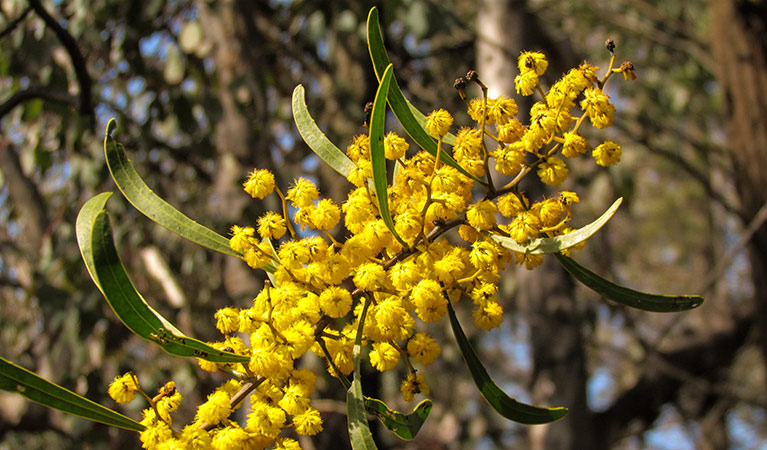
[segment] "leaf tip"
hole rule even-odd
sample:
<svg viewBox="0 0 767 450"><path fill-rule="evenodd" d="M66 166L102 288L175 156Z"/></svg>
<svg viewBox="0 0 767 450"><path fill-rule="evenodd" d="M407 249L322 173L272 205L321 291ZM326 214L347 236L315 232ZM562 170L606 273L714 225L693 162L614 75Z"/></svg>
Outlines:
<svg viewBox="0 0 767 450"><path fill-rule="evenodd" d="M116 129L117 125L115 118L111 118L108 122L107 124L106 133L106 137L111 137L112 132Z"/></svg>

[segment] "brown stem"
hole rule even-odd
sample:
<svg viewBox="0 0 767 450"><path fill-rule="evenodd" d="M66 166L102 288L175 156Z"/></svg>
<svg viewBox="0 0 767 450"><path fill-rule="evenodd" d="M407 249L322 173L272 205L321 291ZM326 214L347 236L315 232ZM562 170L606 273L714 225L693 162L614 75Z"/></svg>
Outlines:
<svg viewBox="0 0 767 450"><path fill-rule="evenodd" d="M92 85L92 80L87 70L86 62L74 38L57 20L53 18L43 6L39 0L29 0L30 6L35 12L53 31L69 55L78 81L80 102L79 107L80 113L86 116L93 117L93 110L91 89Z"/></svg>

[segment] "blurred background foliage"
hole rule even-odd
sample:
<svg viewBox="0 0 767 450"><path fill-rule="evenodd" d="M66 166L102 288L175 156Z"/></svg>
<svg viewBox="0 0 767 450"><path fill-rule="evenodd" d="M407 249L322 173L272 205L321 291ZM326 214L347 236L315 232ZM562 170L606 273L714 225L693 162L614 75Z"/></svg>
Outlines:
<svg viewBox="0 0 767 450"><path fill-rule="evenodd" d="M474 68L494 94L513 94L516 58L521 50L544 50L551 62L546 84L583 59L606 68L605 38L615 39L619 61L632 60L639 78L635 83L611 82L610 93L618 108L615 128L589 136L593 145L608 137L623 145L624 161L607 171L586 160L572 162L568 187L581 193L576 226L594 219L619 195L627 199L616 217L576 258L616 281L647 291L706 294L707 302L698 310L676 316L627 311L579 288L552 262L531 273L511 267L501 290L507 319L499 330L471 335L497 383L522 400L571 408L566 420L548 426L526 427L503 421L478 396L445 323L428 328L445 342L441 359L426 370L436 408L419 436L410 443L374 429L382 448L572 448L755 448L767 445L767 228L764 223L767 188L767 87L765 1L556 0L465 1L381 0L379 6L385 39L401 87L422 112L441 107L456 113L458 123L470 123L451 82ZM179 415L192 418L195 405L223 380L134 337L118 321L87 276L74 236L74 221L81 205L96 193L115 190L103 160L103 134L108 118L118 119L117 136L150 186L178 209L224 235L232 224L252 224L264 210L278 208L275 199L254 203L239 186L252 167L272 169L283 187L300 174L314 178L326 195L342 202L349 185L315 158L294 131L289 96L297 83L306 86L308 106L322 129L342 148L364 129L364 104L373 98L377 86L363 36L369 1L132 0L0 0L0 297L0 349L1 355L85 396L114 408L105 390L114 375L133 369L149 391L174 378L185 399ZM264 281L239 261L201 249L150 223L117 195L109 204L122 259L143 296L188 334L203 339L217 339L212 314L223 305L245 306ZM136 448L136 435L52 412L0 391L0 448ZM327 431L302 443L306 449L337 449L345 433L343 394L327 377L319 385ZM366 373L364 391L404 410L396 375ZM123 410L135 419L142 406L136 401ZM303 363L322 372L322 363L308 356ZM530 183L523 188L544 195L540 187Z"/></svg>

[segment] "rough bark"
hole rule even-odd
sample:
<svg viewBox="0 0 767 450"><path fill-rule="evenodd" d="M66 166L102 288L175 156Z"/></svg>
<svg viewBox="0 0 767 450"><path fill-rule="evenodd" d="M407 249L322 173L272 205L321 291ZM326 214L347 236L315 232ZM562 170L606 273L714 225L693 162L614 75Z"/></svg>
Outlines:
<svg viewBox="0 0 767 450"><path fill-rule="evenodd" d="M530 320L532 350L534 365L531 381L534 402L543 404L568 407L571 411L565 419L549 425L529 428L530 448L592 448L590 434L579 432L589 427L590 414L587 405L585 389L588 375L585 364L583 313L575 304L572 279L552 260L533 271L517 269L519 289L514 301ZM502 94L515 97L519 105L521 121L526 121L531 98L515 96L514 76L518 73L516 60L520 51L533 48L544 48L547 53L553 46L529 10L526 0L511 1L485 0L478 6L477 25L477 70L482 80L489 88L489 95L493 97ZM544 194L537 180L530 180L524 186L530 199L538 199Z"/></svg>
<svg viewBox="0 0 767 450"><path fill-rule="evenodd" d="M739 196L741 217L746 224L767 201L767 18L767 1L711 0L712 34L711 46L718 65L718 76L724 99L724 118L726 122L728 150L736 173L735 184ZM767 228L763 227L754 234L748 249L760 334L759 343L767 368Z"/></svg>

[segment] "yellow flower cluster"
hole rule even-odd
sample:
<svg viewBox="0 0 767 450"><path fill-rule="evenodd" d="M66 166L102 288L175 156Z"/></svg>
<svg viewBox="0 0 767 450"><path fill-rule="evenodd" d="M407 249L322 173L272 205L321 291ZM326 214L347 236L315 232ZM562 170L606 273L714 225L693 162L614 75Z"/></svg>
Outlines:
<svg viewBox="0 0 767 450"><path fill-rule="evenodd" d="M369 136L356 136L345 152L354 165L346 178L353 186L342 205L322 197L314 182L299 177L283 196L269 170L253 170L243 187L255 199L277 192L283 203L283 212L266 212L254 227L232 226L230 245L250 267L269 271L272 279L245 308L225 307L215 313L216 327L226 337L212 346L249 357L248 364L220 364L199 360L202 368L209 371L225 370L237 377L215 390L197 410L196 420L181 433L173 432L168 414L172 407L145 410L143 440L148 449L166 441L185 443L177 448L298 448L294 441L280 436L286 427L301 435L314 435L323 429L321 414L311 405L317 375L295 363L309 350L327 359L329 374L343 378L354 370L353 349L360 323L364 319L361 340L369 350L369 363L379 371L395 370L404 360L407 371L400 388L406 401L430 391L424 376L413 365L429 366L442 352L439 343L425 332L427 324L439 322L447 313L449 303L464 297L472 300L474 324L489 331L503 322L503 309L497 298L497 284L504 266L512 261L530 270L542 263L542 256L510 251L489 237L490 233L509 237L521 245L535 238L566 234L577 194L567 191L533 202L520 189L519 182L534 169L543 184L560 186L570 173L564 158L577 158L590 148L578 130L587 117L597 129L611 125L614 109L602 89L613 67L601 81L595 75L597 68L586 63L569 71L545 93L539 82L549 64L542 53L524 51L519 58L520 75L515 80L518 93L542 95L530 112L530 124L524 125L515 117L519 110L514 100L504 96L469 100L468 113L477 124L457 130L451 152L446 141L454 120L446 110L438 109L427 117L424 130L437 141L438 154L449 154L462 170L423 150L409 153L408 140L391 132L384 139L384 156L400 166L387 193L395 237L381 214L370 180L373 176ZM607 141L591 151L598 165L605 166L617 163L622 155L619 145ZM117 378L109 392L118 402L132 399L132 379ZM244 426L229 418L249 394L251 407ZM490 177L490 163L509 180L502 188ZM451 228L457 228L458 242L439 239ZM342 243L328 233L343 222ZM571 115L580 97L581 116ZM288 201L295 210L294 218L288 217Z"/></svg>

